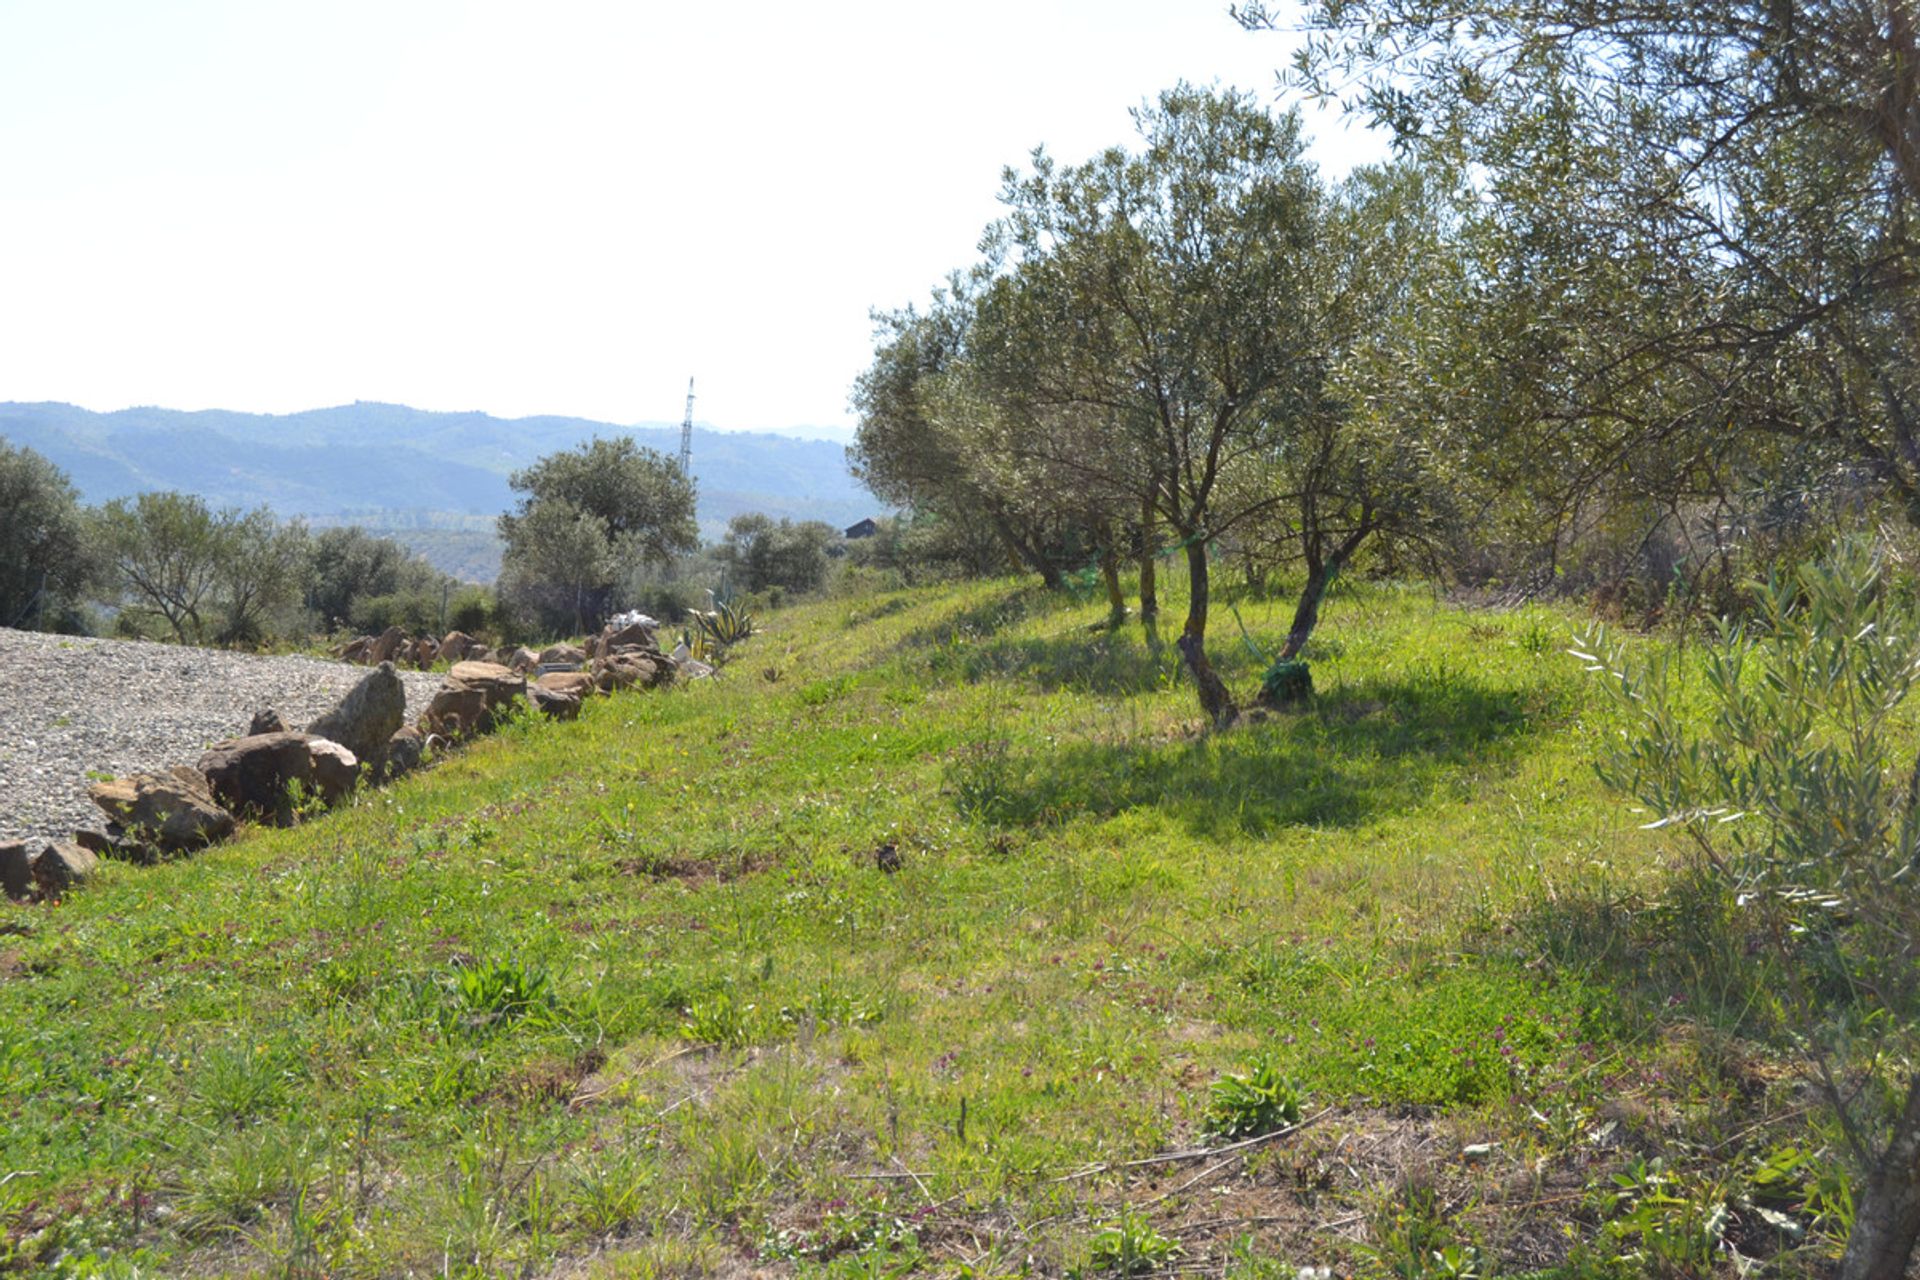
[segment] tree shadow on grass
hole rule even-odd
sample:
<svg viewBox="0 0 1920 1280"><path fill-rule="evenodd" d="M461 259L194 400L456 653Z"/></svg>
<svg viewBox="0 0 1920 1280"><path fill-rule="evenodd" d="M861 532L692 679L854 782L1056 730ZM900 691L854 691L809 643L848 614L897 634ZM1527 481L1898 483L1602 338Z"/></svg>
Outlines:
<svg viewBox="0 0 1920 1280"><path fill-rule="evenodd" d="M1494 688L1460 675L1344 685L1321 696L1310 711L1199 738L1159 742L1079 743L1048 751L1019 754L998 739L978 745L955 764L948 781L961 811L986 820L1016 825L1041 825L1083 815L1112 816L1148 806L1177 819L1196 836L1261 835L1290 826L1351 826L1385 813L1418 807L1465 771L1507 766L1557 712L1551 692Z"/></svg>
<svg viewBox="0 0 1920 1280"><path fill-rule="evenodd" d="M900 649L908 652L921 649L944 650L993 635L1002 629L1026 618L1045 602L1064 599L1035 583L1028 583L994 594L988 598L957 610L907 633L899 642Z"/></svg>
<svg viewBox="0 0 1920 1280"><path fill-rule="evenodd" d="M1141 643L1131 631L1103 628L1078 628L1057 636L991 639L934 660L943 675L976 683L989 679L1024 682L1045 693L1068 689L1109 697L1128 696L1156 691L1179 677L1178 652L1165 643Z"/></svg>

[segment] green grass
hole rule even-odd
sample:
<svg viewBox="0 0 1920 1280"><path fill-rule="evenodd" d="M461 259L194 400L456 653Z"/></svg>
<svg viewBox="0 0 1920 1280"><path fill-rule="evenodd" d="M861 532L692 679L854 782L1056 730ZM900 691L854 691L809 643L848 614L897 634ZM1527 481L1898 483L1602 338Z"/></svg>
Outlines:
<svg viewBox="0 0 1920 1280"><path fill-rule="evenodd" d="M1727 1084L1740 1055L1671 1034L1648 982L1581 942L1593 901L1621 902L1652 874L1649 842L1587 764L1601 716L1565 646L1572 615L1465 613L1410 587L1342 587L1310 652L1318 696L1310 710L1207 736L1171 646L1089 629L1105 612L1002 582L822 602L771 616L718 683L592 702L572 725L526 717L440 766L296 830L259 830L184 863L109 869L65 904L0 911L0 1270L73 1275L682 1275L762 1267L807 1275L1095 1273L1142 1240L1178 1245L1178 1264L1219 1274L1280 1275L1275 1259L1371 1266L1353 1234L1411 1171L1481 1191L1460 1213L1493 1255L1558 1261L1570 1245L1527 1235L1542 1214L1558 1226L1610 1148L1587 1137L1617 1096L1711 1134L1756 1103ZM1201 1163L1098 1169L1205 1142L1214 1081L1259 1062L1294 1084L1318 1124L1188 1191ZM1212 644L1228 680L1250 691L1262 667L1224 611ZM1486 1213L1485 1186L1529 1177L1546 1209ZM1272 649L1288 604L1243 605L1253 637ZM1461 1149L1483 1142L1499 1154L1469 1169ZM889 874L874 853L889 842L904 862Z"/></svg>

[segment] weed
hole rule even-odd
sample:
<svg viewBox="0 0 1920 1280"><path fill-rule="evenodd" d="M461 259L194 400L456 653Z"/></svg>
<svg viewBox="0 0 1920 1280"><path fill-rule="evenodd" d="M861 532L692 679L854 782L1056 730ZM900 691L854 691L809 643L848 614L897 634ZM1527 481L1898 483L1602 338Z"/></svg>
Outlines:
<svg viewBox="0 0 1920 1280"><path fill-rule="evenodd" d="M1607 1235L1621 1250L1623 1258L1653 1273L1673 1275L1705 1274L1712 1269L1715 1256L1730 1223L1730 1208L1725 1189L1717 1184L1668 1170L1664 1157L1636 1157L1625 1169L1612 1175L1600 1198L1608 1217Z"/></svg>
<svg viewBox="0 0 1920 1280"><path fill-rule="evenodd" d="M1164 1269L1183 1252L1177 1242L1158 1231L1144 1215L1128 1207L1116 1218L1097 1231L1090 1241L1088 1263L1081 1276L1143 1276Z"/></svg>
<svg viewBox="0 0 1920 1280"><path fill-rule="evenodd" d="M720 989L693 1001L686 1011L681 1034L695 1044L709 1044L730 1047L747 1043L753 1036L756 1005L739 1003L730 990Z"/></svg>
<svg viewBox="0 0 1920 1280"><path fill-rule="evenodd" d="M556 1003L547 973L513 960L498 960L488 963L463 966L455 970L453 988L459 1003L452 1013L451 1026L470 1033L486 1033L523 1018L540 1019L548 1015Z"/></svg>
<svg viewBox="0 0 1920 1280"><path fill-rule="evenodd" d="M1207 1132L1228 1139L1266 1134L1300 1122L1302 1097L1298 1087L1283 1075L1271 1059L1263 1057L1255 1060L1244 1074L1227 1074L1214 1082L1203 1124Z"/></svg>
<svg viewBox="0 0 1920 1280"><path fill-rule="evenodd" d="M1373 1212L1369 1226L1370 1241L1360 1249L1371 1274L1396 1280L1478 1280L1485 1274L1481 1252L1475 1244L1461 1236L1440 1200L1439 1192L1428 1182L1414 1180L1403 1187L1399 1196L1382 1202Z"/></svg>

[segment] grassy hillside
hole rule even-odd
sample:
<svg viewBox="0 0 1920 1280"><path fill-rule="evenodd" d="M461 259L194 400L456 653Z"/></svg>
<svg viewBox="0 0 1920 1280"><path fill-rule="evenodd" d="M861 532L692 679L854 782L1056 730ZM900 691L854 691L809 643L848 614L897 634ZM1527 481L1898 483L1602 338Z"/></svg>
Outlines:
<svg viewBox="0 0 1920 1280"><path fill-rule="evenodd" d="M1649 840L1586 765L1599 724L1556 614L1459 612L1412 588L1343 589L1316 644L1314 710L1206 737L1171 649L1089 630L1102 611L993 582L815 605L776 616L717 684L593 703L577 725L522 722L438 768L298 830L258 832L194 860L151 870L121 867L57 908L0 908L0 1259L72 1275L531 1275L1124 1273L1130 1268L1286 1278L1308 1262L1394 1274L1502 1274L1589 1264L1575 1246L1599 1238L1608 1178L1648 1151L1711 1152L1714 1169L1753 1169L1781 1141L1765 1121L1798 1110L1780 1071L1670 1011L1693 994L1632 984L1630 957L1588 944L1576 903L1623 900L1650 861ZM1281 1125L1275 1076L1293 1082L1306 1128L1238 1151L1191 1159L1209 1129L1257 1137ZM1217 647L1230 679L1246 688L1257 666L1224 612ZM1242 606L1256 639L1283 630L1286 604Z"/></svg>

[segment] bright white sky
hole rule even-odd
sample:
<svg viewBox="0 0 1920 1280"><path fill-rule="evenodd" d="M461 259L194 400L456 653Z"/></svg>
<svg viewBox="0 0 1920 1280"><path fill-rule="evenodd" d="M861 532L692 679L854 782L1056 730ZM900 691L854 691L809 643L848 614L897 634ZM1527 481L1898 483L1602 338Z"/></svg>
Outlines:
<svg viewBox="0 0 1920 1280"><path fill-rule="evenodd" d="M527 3L0 0L0 400L65 400L103 411L135 405L284 412L363 399L512 416L554 412L618 422L679 419L688 375L698 377L697 419L728 430L848 426L847 390L871 354L870 309L918 301L950 269L971 262L982 227L996 215L1000 170L1041 143L1067 161L1132 138L1127 109L1181 78L1253 89L1270 98L1287 39L1242 33L1219 0L862 0L819 3ZM1378 137L1329 119L1314 122L1318 159L1333 174L1385 152Z"/></svg>

